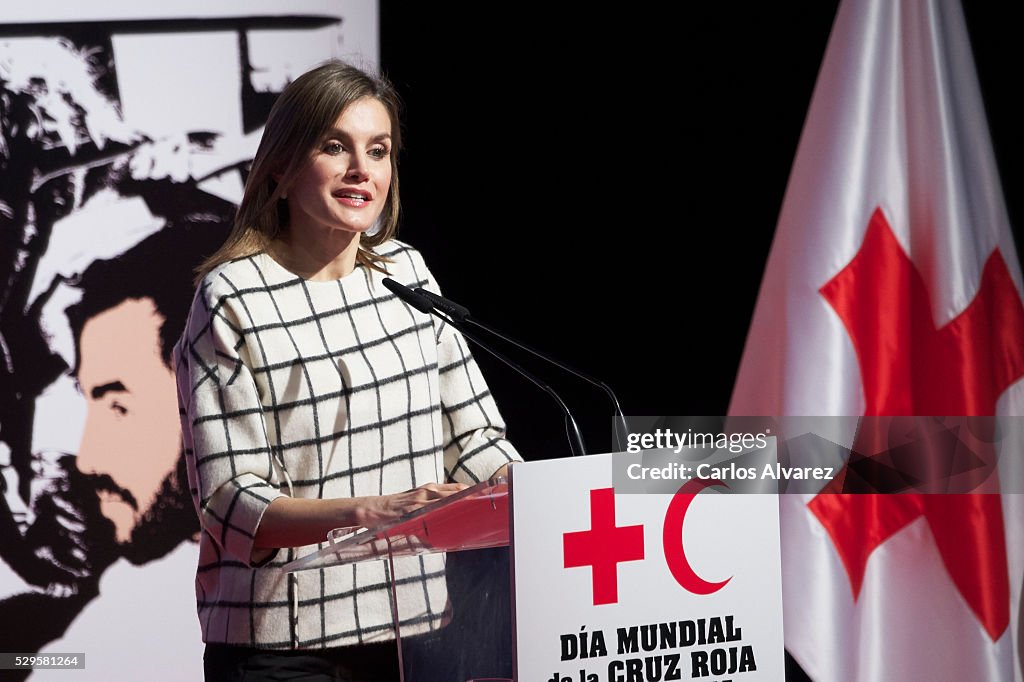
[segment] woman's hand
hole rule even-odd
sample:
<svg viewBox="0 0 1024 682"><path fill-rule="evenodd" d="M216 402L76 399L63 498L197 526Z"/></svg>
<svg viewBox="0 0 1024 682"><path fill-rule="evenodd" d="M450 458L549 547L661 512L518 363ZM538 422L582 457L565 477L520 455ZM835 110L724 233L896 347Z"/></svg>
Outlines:
<svg viewBox="0 0 1024 682"><path fill-rule="evenodd" d="M465 483L428 483L418 487L399 493L375 497L362 498L363 503L356 513L358 523L365 527L372 527L395 520L406 514L430 503L444 498L468 487Z"/></svg>
<svg viewBox="0 0 1024 682"><path fill-rule="evenodd" d="M488 480L494 482L500 478L505 478L507 482L507 480L509 473L509 468L511 463L506 463L493 473Z"/></svg>
<svg viewBox="0 0 1024 682"><path fill-rule="evenodd" d="M261 518L254 540L254 548L261 549L302 546L323 542L330 531L340 528L374 527L395 520L416 509L465 489L467 485L459 483L428 483L413 489L391 495L352 498L306 499L281 496L272 501Z"/></svg>

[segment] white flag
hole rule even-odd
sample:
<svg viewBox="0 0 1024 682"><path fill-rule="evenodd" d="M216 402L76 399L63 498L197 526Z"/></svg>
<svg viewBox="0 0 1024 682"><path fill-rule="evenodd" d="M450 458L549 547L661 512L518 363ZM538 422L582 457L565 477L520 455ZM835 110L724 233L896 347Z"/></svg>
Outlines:
<svg viewBox="0 0 1024 682"><path fill-rule="evenodd" d="M1024 415L1024 307L1021 302L1022 283L961 8L954 0L843 0L839 7L793 167L729 410L731 415ZM1019 495L782 495L785 635L788 650L815 681L970 680L1022 680L1018 633L1024 556L1024 515ZM1019 451L999 462L1003 489L1020 489Z"/></svg>

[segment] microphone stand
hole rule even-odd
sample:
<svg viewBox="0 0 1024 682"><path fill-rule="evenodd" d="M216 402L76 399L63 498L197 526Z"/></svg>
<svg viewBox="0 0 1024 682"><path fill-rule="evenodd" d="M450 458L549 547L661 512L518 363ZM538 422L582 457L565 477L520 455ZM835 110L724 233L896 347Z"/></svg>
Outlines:
<svg viewBox="0 0 1024 682"><path fill-rule="evenodd" d="M586 456L586 449L579 428L568 407L558 394L549 386L524 368L484 342L475 334L466 329L467 325L463 324L450 314L448 310L443 311L434 305L432 301L419 290L413 290L389 278L385 278L383 282L386 287L404 301L422 312L433 314L443 321L449 324L482 349L503 363L507 365L550 395L558 404L565 416L567 436L572 454L576 456Z"/></svg>
<svg viewBox="0 0 1024 682"><path fill-rule="evenodd" d="M583 456L587 454L581 433L576 422L567 406L558 394L548 385L514 361L485 343L476 335L468 331L465 326L435 310L435 314L441 319L451 325L479 347L529 380L550 395L560 406L565 416L567 436L573 456Z"/></svg>
<svg viewBox="0 0 1024 682"><path fill-rule="evenodd" d="M616 429L614 434L618 449L623 452L626 448L621 439L630 432L617 397L608 384L573 368L529 346L510 337L494 328L479 322L473 318L467 308L420 287L412 291L419 294L432 304L436 310L442 311L460 322L470 325L492 335L581 379L603 390L609 398L613 404L622 429L621 434ZM468 336L465 330L457 325L452 325Z"/></svg>

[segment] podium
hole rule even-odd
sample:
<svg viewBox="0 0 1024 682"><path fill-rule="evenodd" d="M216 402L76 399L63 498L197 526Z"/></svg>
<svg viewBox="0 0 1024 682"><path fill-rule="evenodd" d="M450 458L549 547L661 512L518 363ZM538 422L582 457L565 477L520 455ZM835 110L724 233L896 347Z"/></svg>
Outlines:
<svg viewBox="0 0 1024 682"><path fill-rule="evenodd" d="M399 653L402 681L407 682L455 682L511 679L512 661L510 588L508 548L510 539L509 508L509 484L505 477L480 483L412 512L393 522L354 533L331 531L327 546L317 552L295 560L283 567L287 571L307 570L372 561L387 561L389 577L395 575L394 560L406 557L443 552L449 554L447 578L452 614L446 626L428 635L404 636L399 623L415 619L421 614L408 612L416 607L401 603L393 581L390 586L394 634Z"/></svg>
<svg viewBox="0 0 1024 682"><path fill-rule="evenodd" d="M386 525L348 535L332 534L328 547L289 563L284 570L304 570L369 561L392 562L399 558L439 552L449 553L449 567L466 557L491 556L486 568L470 567L471 583L485 585L480 595L457 585L451 591L452 617L448 625L427 636L405 638L398 623L416 620L391 585L395 632L406 682L439 682L513 678L523 682L624 682L649 679L718 680L778 680L784 677L778 495L766 494L731 494L723 480L695 478L683 479L671 494L619 492L622 475L643 468L647 453L621 453L515 464L508 479L480 483Z"/></svg>

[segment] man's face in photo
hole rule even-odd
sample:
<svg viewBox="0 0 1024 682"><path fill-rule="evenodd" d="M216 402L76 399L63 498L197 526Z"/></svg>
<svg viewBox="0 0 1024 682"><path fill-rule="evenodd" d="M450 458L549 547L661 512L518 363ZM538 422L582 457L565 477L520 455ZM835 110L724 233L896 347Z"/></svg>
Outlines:
<svg viewBox="0 0 1024 682"><path fill-rule="evenodd" d="M113 523L118 544L127 546L140 523L144 521L173 476L181 454L181 441L174 373L165 363L161 354L160 329L165 320L150 298L126 300L86 321L80 334L78 381L87 405L85 425L77 457L77 466L82 473L96 475L101 512Z"/></svg>

